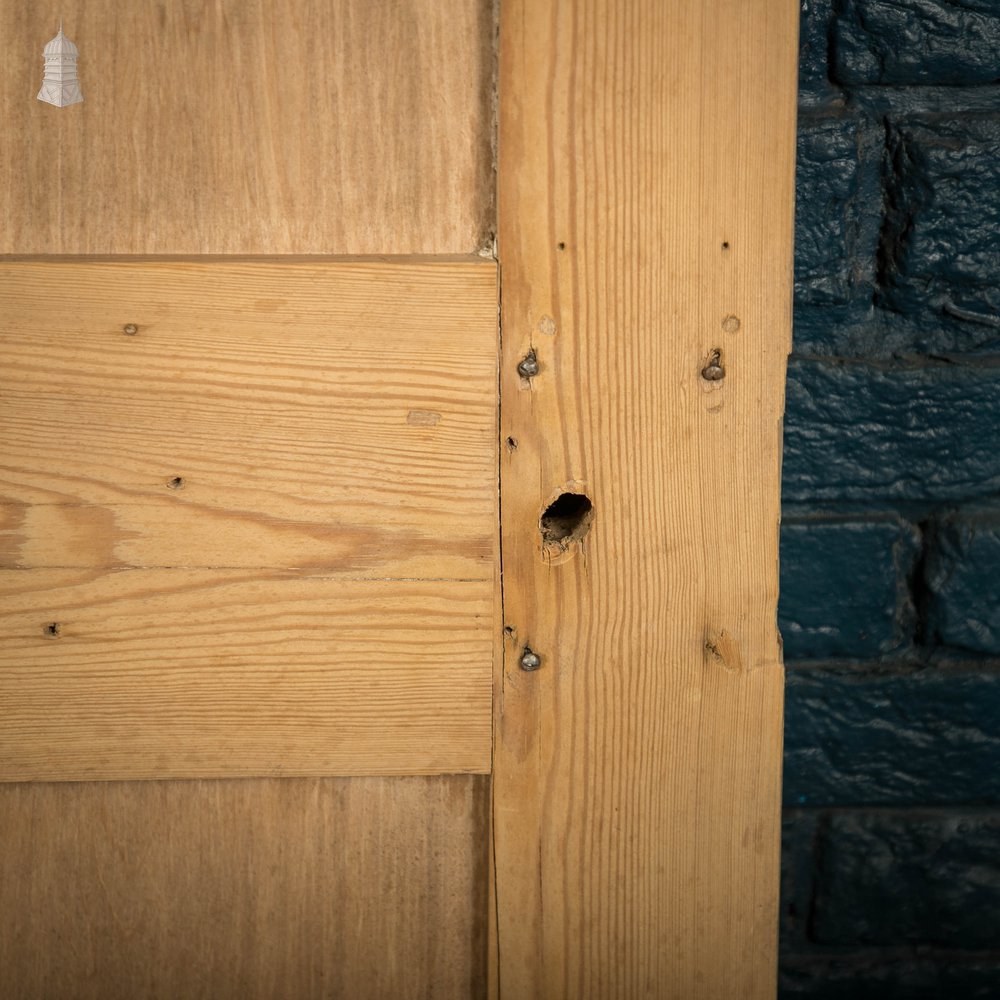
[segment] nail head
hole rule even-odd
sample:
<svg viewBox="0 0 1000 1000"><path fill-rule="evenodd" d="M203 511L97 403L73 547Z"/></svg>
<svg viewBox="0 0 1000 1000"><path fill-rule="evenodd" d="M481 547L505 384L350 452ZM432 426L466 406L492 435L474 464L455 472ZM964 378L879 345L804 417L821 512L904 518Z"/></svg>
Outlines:
<svg viewBox="0 0 1000 1000"><path fill-rule="evenodd" d="M541 657L527 646L525 646L520 659L520 665L522 669L529 672L537 670L541 664Z"/></svg>
<svg viewBox="0 0 1000 1000"><path fill-rule="evenodd" d="M533 349L518 363L517 370L520 376L527 379L538 375L540 368L535 351Z"/></svg>

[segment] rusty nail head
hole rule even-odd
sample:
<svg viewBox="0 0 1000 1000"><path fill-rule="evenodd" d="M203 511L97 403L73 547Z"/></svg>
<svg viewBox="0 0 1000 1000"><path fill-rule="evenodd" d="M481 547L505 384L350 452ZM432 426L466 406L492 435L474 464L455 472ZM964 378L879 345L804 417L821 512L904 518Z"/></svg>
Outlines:
<svg viewBox="0 0 1000 1000"><path fill-rule="evenodd" d="M725 378L725 371L721 363L721 352L718 350L714 350L708 363L702 370L701 374L704 379L708 381L717 381Z"/></svg>
<svg viewBox="0 0 1000 1000"><path fill-rule="evenodd" d="M522 669L529 672L537 670L541 664L541 657L533 651L529 646L525 646L519 661Z"/></svg>
<svg viewBox="0 0 1000 1000"><path fill-rule="evenodd" d="M540 368L535 351L532 348L527 355L520 361L517 367L518 374L523 378L528 379L538 375Z"/></svg>

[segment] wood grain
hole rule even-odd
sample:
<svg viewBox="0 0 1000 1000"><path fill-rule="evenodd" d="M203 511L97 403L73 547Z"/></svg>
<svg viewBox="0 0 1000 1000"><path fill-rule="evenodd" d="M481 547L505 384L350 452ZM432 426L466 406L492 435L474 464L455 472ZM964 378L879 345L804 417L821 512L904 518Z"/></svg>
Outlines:
<svg viewBox="0 0 1000 1000"><path fill-rule="evenodd" d="M794 0L722 0L693 4L604 0L506 0L501 6L499 249L502 272L502 524L506 652L495 695L495 838L501 998L774 997L783 677L776 619L780 452L785 362L790 336L797 6ZM539 514L559 492L585 493L594 505L589 535L554 558L543 550ZM526 644L541 657L540 669L528 673L518 666ZM540 371L522 379L515 367L533 348ZM714 360L725 376L710 381L701 374Z"/></svg>
<svg viewBox="0 0 1000 1000"><path fill-rule="evenodd" d="M487 772L490 768L492 636L492 587L489 581L344 581L259 571L202 571L176 569L101 573L76 569L0 572L0 780L76 780L125 778Z"/></svg>
<svg viewBox="0 0 1000 1000"><path fill-rule="evenodd" d="M0 567L299 567L328 575L481 579L492 577L496 498L496 274L493 262L391 263L216 263L0 262Z"/></svg>
<svg viewBox="0 0 1000 1000"><path fill-rule="evenodd" d="M489 770L496 547L496 275L494 263L6 262L0 269L0 622L0 780L34 780L484 772Z"/></svg>
<svg viewBox="0 0 1000 1000"><path fill-rule="evenodd" d="M369 998L466 1000L482 996L485 944L487 779L461 776L432 778L328 779L8 785L0 789L0 994L8 1000L153 1000L159 998L230 1000Z"/></svg>
<svg viewBox="0 0 1000 1000"><path fill-rule="evenodd" d="M490 242L494 214L491 152L494 30L493 0L296 0L276 8L266 0L176 0L124 4L115 0L43 0L0 5L0 35L5 41L0 100L5 141L0 146L0 254L331 253L346 254L471 253ZM42 47L56 32L60 18L80 53L78 65L84 103L58 109L36 100L43 70Z"/></svg>

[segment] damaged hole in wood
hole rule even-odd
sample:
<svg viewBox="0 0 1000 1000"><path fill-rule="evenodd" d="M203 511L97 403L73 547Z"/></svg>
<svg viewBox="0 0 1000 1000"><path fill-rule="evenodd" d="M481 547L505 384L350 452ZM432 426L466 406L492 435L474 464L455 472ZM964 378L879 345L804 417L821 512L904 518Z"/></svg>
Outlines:
<svg viewBox="0 0 1000 1000"><path fill-rule="evenodd" d="M43 634L48 638L55 638L59 637L61 629L59 622L50 622L43 627Z"/></svg>
<svg viewBox="0 0 1000 1000"><path fill-rule="evenodd" d="M572 492L563 492L544 511L539 522L539 526L543 544L543 551L551 557L566 551L573 545L582 541L590 529L594 513L592 501L585 494Z"/></svg>
<svg viewBox="0 0 1000 1000"><path fill-rule="evenodd" d="M506 439L505 444L506 447L509 452L513 452L517 449L518 445L517 439L509 435Z"/></svg>
<svg viewBox="0 0 1000 1000"><path fill-rule="evenodd" d="M503 630L505 635L509 638L513 638L516 633L516 629L510 625L506 625Z"/></svg>
<svg viewBox="0 0 1000 1000"><path fill-rule="evenodd" d="M173 490L181 490L184 486L184 477L176 476L168 480L167 487Z"/></svg>

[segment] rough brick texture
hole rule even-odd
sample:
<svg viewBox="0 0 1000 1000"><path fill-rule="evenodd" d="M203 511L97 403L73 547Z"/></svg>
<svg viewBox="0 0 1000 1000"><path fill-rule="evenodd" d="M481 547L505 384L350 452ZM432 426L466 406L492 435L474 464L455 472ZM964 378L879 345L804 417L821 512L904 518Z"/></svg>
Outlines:
<svg viewBox="0 0 1000 1000"><path fill-rule="evenodd" d="M786 596L781 603L779 623L787 659L862 658L887 654L907 644L914 617L908 584L918 549L918 536L914 529L894 516L881 519L821 518L786 520L781 539L781 591Z"/></svg>
<svg viewBox="0 0 1000 1000"><path fill-rule="evenodd" d="M938 950L874 949L856 953L825 954L812 959L791 955L781 965L778 996L783 1000L908 1000L996 1000L1000 973L1000 960L991 954L966 953L956 950Z"/></svg>
<svg viewBox="0 0 1000 1000"><path fill-rule="evenodd" d="M812 938L820 944L847 946L920 944L929 946L982 950L1000 950L1000 813L949 811L929 814L909 810L885 812L853 812L833 814L821 820L818 841L818 867L811 925Z"/></svg>
<svg viewBox="0 0 1000 1000"><path fill-rule="evenodd" d="M1000 491L1000 447L989 446L1000 423L1000 368L930 364L903 368L838 361L793 360L789 365L786 404L783 497L790 501L939 501L992 495Z"/></svg>
<svg viewBox="0 0 1000 1000"><path fill-rule="evenodd" d="M786 405L780 620L787 666L780 996L864 1000L951 1000L1000 997L1000 0L802 0L794 338Z"/></svg>
<svg viewBox="0 0 1000 1000"><path fill-rule="evenodd" d="M797 305L846 304L858 295L871 298L879 217L870 211L871 196L878 194L879 168L884 142L883 131L855 116L802 118L797 142L797 187L803 194L796 214L795 297Z"/></svg>
<svg viewBox="0 0 1000 1000"><path fill-rule="evenodd" d="M836 19L833 39L835 80L842 84L921 84L962 85L990 83L1000 79L1000 10L994 0L845 0L842 14Z"/></svg>
<svg viewBox="0 0 1000 1000"><path fill-rule="evenodd" d="M1000 804L1000 670L987 665L954 667L937 664L898 669L850 666L789 670L786 697L784 798L787 805L820 807L988 803Z"/></svg>
<svg viewBox="0 0 1000 1000"><path fill-rule="evenodd" d="M880 250L882 289L886 305L896 312L919 312L926 321L960 319L979 327L988 335L985 346L1000 347L1000 290L994 277L1000 270L1000 175L1000 116L958 115L944 119L907 120L894 123L888 133L886 192L888 205Z"/></svg>
<svg viewBox="0 0 1000 1000"><path fill-rule="evenodd" d="M1000 658L1000 603L997 599L998 579L1000 575L1000 511L967 510L944 518L932 533L924 580L929 599L927 609L928 627L932 639L938 643Z"/></svg>

